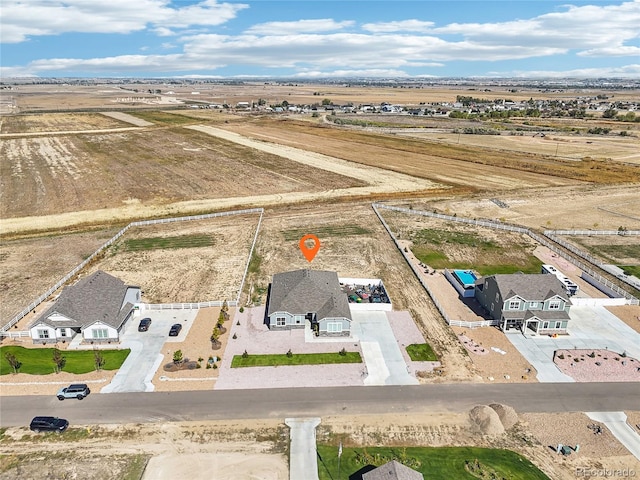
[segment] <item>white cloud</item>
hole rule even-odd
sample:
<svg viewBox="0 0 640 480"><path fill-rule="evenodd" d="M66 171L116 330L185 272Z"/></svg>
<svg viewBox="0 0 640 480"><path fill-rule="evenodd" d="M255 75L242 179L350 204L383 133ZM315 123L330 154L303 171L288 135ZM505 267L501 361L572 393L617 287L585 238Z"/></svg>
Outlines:
<svg viewBox="0 0 640 480"><path fill-rule="evenodd" d="M617 51L617 56L625 55L625 42L640 38L640 1L636 0L618 5L600 6L596 5L576 6L568 6L567 11L550 13L529 19L495 23L473 23L459 24L455 23L442 27L432 29L435 34L457 34L466 39L488 45L506 45L511 44L537 46L542 48L550 46L562 47L568 50L577 50L588 49L594 57L597 51L602 51L604 56L609 56L605 51ZM631 55L637 55L636 50L626 50Z"/></svg>
<svg viewBox="0 0 640 480"><path fill-rule="evenodd" d="M424 21L412 19L412 20L397 21L391 22L371 23L363 24L361 28L366 31L374 33L407 32L420 32L425 33L430 32L435 24L429 21Z"/></svg>
<svg viewBox="0 0 640 480"><path fill-rule="evenodd" d="M634 46L618 46L614 47L605 47L592 49L580 52L576 55L590 57L605 57L628 56L633 56L640 57L640 47Z"/></svg>
<svg viewBox="0 0 640 480"><path fill-rule="evenodd" d="M640 75L640 64L632 64L619 67L583 68L564 70L536 70L503 72L493 72L488 76L503 77L540 78L622 78L637 79Z"/></svg>
<svg viewBox="0 0 640 480"><path fill-rule="evenodd" d="M33 36L44 35L56 35L69 32L124 34L142 30L149 25L165 29L160 32L167 32L169 28L186 28L193 25L213 26L222 24L234 18L239 11L249 6L242 4L220 3L215 0L204 0L197 4L175 8L169 6L168 0L47 0L3 0L2 11L2 29L0 37L2 43L17 43L22 42Z"/></svg>
<svg viewBox="0 0 640 480"><path fill-rule="evenodd" d="M333 31L339 30L353 26L355 22L351 21L347 21L337 22L331 19L312 19L310 20L303 20L287 22L268 22L255 25L246 30L245 34L256 35L289 35L299 33L304 34Z"/></svg>

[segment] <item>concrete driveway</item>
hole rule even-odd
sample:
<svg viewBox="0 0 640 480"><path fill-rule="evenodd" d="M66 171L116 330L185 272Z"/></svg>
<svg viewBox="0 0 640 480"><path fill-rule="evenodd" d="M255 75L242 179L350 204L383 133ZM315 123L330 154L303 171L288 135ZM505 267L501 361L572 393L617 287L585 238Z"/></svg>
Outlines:
<svg viewBox="0 0 640 480"><path fill-rule="evenodd" d="M603 307L583 306L573 306L570 311L569 335L553 338L546 336L524 336L520 334L507 334L506 336L519 351L536 369L538 373L537 378L540 382L574 382L571 378L560 371L553 362L554 351L561 349L606 349L620 353L625 352L630 356L640 360L640 335L610 312Z"/></svg>
<svg viewBox="0 0 640 480"><path fill-rule="evenodd" d="M124 392L149 392L154 390L152 379L162 362L162 350L165 343L182 342L187 334L197 314L198 310L167 310L155 311L143 312L130 320L121 334L121 348L130 348L131 352L119 370L110 383L101 389L101 393ZM147 332L138 332L138 326L140 319L146 317L152 318L152 324ZM175 323L181 323L183 327L178 337L168 337L170 327Z"/></svg>
<svg viewBox="0 0 640 480"><path fill-rule="evenodd" d="M364 381L364 385L416 385L420 382L408 373L408 369L389 323L386 312L380 311L352 311L352 334L355 339L359 340L368 374Z"/></svg>

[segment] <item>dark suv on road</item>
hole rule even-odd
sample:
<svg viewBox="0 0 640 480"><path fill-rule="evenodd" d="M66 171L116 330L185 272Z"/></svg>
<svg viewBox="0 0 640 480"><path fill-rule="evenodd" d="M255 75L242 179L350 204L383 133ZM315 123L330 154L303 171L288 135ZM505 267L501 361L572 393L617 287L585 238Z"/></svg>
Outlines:
<svg viewBox="0 0 640 480"><path fill-rule="evenodd" d="M60 418L49 416L38 416L33 418L30 424L30 430L35 432L46 431L54 431L60 433L67 429L69 424L68 420Z"/></svg>
<svg viewBox="0 0 640 480"><path fill-rule="evenodd" d="M70 398L75 398L81 400L90 394L90 388L85 384L72 384L67 387L60 389L57 394L57 398L61 401Z"/></svg>

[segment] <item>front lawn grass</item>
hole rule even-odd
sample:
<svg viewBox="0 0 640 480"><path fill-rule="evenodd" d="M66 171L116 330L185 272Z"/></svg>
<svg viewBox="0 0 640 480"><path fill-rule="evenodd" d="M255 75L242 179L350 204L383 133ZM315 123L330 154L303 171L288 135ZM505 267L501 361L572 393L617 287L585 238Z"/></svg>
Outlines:
<svg viewBox="0 0 640 480"><path fill-rule="evenodd" d="M7 353L13 354L21 364L18 373L25 373L35 375L45 375L54 373L55 367L53 356L54 348L26 348L19 346L5 346L0 348L0 375L15 373L6 358ZM59 350L66 361L62 371L75 374L84 374L95 370L95 359L93 350L81 350L75 351ZM118 370L129 354L131 349L123 349L121 350L98 350L105 360L102 370Z"/></svg>
<svg viewBox="0 0 640 480"><path fill-rule="evenodd" d="M550 480L547 476L523 456L509 450L472 447L388 447L344 448L340 461L340 477L338 477L338 447L333 445L318 445L318 468L320 480L346 479L368 465L379 466L394 459L422 473L427 480L476 480L480 478L492 478L500 480Z"/></svg>
<svg viewBox="0 0 640 480"><path fill-rule="evenodd" d="M407 352L412 361L439 361L435 353L429 344L424 343L422 344L412 344L406 347Z"/></svg>
<svg viewBox="0 0 640 480"><path fill-rule="evenodd" d="M292 354L289 356L286 354L270 354L254 355L250 354L246 356L240 355L235 355L232 360L231 368L262 366L310 365L329 364L354 363L361 363L362 359L359 352L347 352L343 355L337 352L333 353Z"/></svg>

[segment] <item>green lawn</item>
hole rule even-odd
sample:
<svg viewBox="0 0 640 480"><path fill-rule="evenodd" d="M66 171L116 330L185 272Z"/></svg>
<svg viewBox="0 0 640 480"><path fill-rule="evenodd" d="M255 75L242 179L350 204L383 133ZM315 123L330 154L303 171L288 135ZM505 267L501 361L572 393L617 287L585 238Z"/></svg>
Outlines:
<svg viewBox="0 0 640 480"><path fill-rule="evenodd" d="M26 348L18 346L5 346L0 348L0 375L13 373L13 369L5 358L7 353L13 354L22 365L17 372L38 375L45 375L54 373L55 365L53 358L54 348ZM61 350L62 356L67 360L61 371L76 374L88 373L95 370L94 354L93 350L71 351ZM121 350L99 350L105 360L102 370L118 370L129 354L131 349Z"/></svg>
<svg viewBox="0 0 640 480"><path fill-rule="evenodd" d="M407 352L412 361L439 361L436 355L429 344L423 343L425 344L412 344L406 347Z"/></svg>
<svg viewBox="0 0 640 480"><path fill-rule="evenodd" d="M208 235L182 235L184 236L166 237L153 237L137 239L129 239L124 241L124 247L126 251L138 251L158 249L172 249L185 248L208 247L214 244L213 237Z"/></svg>
<svg viewBox="0 0 640 480"><path fill-rule="evenodd" d="M329 364L352 363L361 363L362 359L359 352L346 352L346 355L341 355L337 352L332 353L292 354L290 357L285 354L273 354L255 355L249 354L246 358L241 355L237 355L233 357L231 367L234 368L242 367L265 366L307 365Z"/></svg>
<svg viewBox="0 0 640 480"><path fill-rule="evenodd" d="M623 271L625 275L634 276L635 276L640 279L640 266L619 266Z"/></svg>
<svg viewBox="0 0 640 480"><path fill-rule="evenodd" d="M340 473L338 477L338 447L334 445L318 445L318 467L320 480L347 480L358 471L369 465L378 466L394 459L422 473L427 480L475 480L482 478L501 480L550 480L547 476L528 460L515 452L509 450L469 447L398 447L344 448L340 461ZM474 469L474 474L469 472Z"/></svg>

